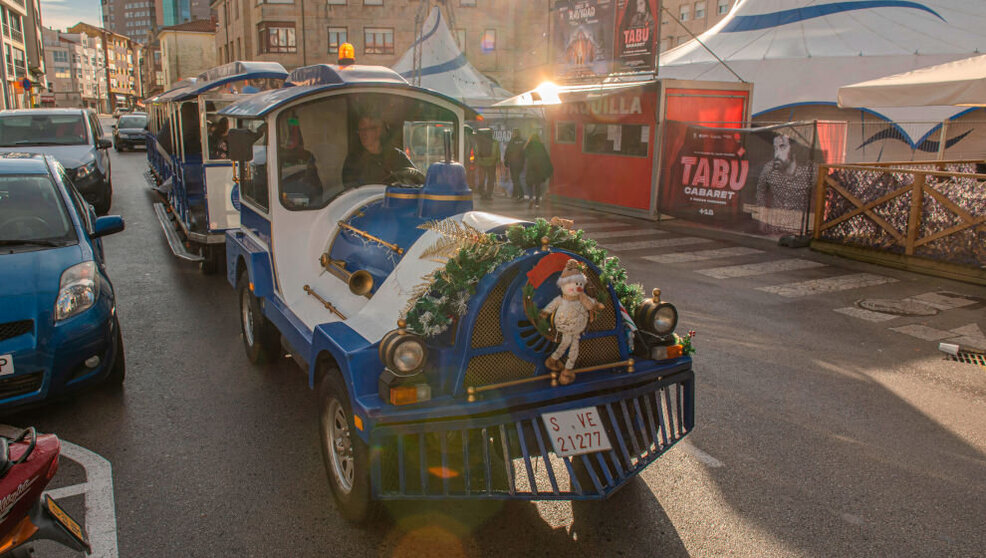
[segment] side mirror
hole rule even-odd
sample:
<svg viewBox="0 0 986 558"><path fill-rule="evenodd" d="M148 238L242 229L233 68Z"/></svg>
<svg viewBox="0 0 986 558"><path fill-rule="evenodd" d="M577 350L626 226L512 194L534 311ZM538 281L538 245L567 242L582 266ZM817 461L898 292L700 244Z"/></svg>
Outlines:
<svg viewBox="0 0 986 558"><path fill-rule="evenodd" d="M124 230L125 226L123 218L118 215L109 215L96 218L94 225L94 231L91 237L96 238L119 232Z"/></svg>
<svg viewBox="0 0 986 558"><path fill-rule="evenodd" d="M256 133L248 129L238 128L233 128L228 131L227 140L229 159L234 161L243 162L251 161L253 158L253 145L257 138Z"/></svg>
<svg viewBox="0 0 986 558"><path fill-rule="evenodd" d="M111 140L101 138L97 140L97 144L96 145L98 149L107 149L112 148L113 144Z"/></svg>

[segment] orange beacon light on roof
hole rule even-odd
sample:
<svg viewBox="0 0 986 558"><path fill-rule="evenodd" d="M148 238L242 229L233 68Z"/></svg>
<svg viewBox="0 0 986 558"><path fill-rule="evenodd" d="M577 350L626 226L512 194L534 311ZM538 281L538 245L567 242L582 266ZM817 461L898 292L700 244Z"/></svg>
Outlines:
<svg viewBox="0 0 986 558"><path fill-rule="evenodd" d="M340 44L338 54L339 54L338 65L343 66L347 66L355 63L355 50L352 44L348 43Z"/></svg>

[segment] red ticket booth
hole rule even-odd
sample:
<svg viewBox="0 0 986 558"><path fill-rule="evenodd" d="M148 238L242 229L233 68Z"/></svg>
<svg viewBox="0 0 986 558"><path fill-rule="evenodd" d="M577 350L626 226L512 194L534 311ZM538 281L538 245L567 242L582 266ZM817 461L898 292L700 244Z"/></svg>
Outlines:
<svg viewBox="0 0 986 558"><path fill-rule="evenodd" d="M629 215L657 219L660 215L658 206L663 132L662 122L674 120L716 127L740 128L749 125L752 84L653 79L646 81L543 87L511 99L511 104L544 107L549 137L547 141L554 169L549 192L556 201Z"/></svg>

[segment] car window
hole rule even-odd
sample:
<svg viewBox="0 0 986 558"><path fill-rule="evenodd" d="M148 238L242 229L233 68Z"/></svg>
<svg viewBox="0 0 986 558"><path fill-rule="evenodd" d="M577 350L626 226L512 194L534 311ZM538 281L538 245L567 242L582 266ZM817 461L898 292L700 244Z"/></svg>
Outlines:
<svg viewBox="0 0 986 558"><path fill-rule="evenodd" d="M147 117L143 115L124 115L126 116L121 116L117 124L118 129L131 128L144 128L147 123Z"/></svg>
<svg viewBox="0 0 986 558"><path fill-rule="evenodd" d="M0 116L0 147L8 147L38 145L78 145L87 143L86 124L81 114L14 113Z"/></svg>
<svg viewBox="0 0 986 558"><path fill-rule="evenodd" d="M90 212L90 206L77 190L65 171L64 167L59 163L55 162L57 178L64 185L67 190L78 215L85 229L91 236L93 229Z"/></svg>
<svg viewBox="0 0 986 558"><path fill-rule="evenodd" d="M91 112L88 116L90 124L92 131L92 135L94 139L94 143L99 140L103 138L103 131L97 119Z"/></svg>
<svg viewBox="0 0 986 558"><path fill-rule="evenodd" d="M73 240L77 238L62 198L50 177L46 175L0 175L0 242L9 243L19 241L62 241Z"/></svg>

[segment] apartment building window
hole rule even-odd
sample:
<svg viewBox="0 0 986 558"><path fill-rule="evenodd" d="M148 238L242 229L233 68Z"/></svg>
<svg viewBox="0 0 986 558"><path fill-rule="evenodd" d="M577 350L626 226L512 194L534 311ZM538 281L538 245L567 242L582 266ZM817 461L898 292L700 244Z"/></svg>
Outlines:
<svg viewBox="0 0 986 558"><path fill-rule="evenodd" d="M706 1L695 2L694 11L696 19L705 19Z"/></svg>
<svg viewBox="0 0 986 558"><path fill-rule="evenodd" d="M459 5L463 7L475 7L477 4L477 0L460 0Z"/></svg>
<svg viewBox="0 0 986 558"><path fill-rule="evenodd" d="M688 21L690 18L690 5L681 5L680 8L680 15L679 17L680 21Z"/></svg>
<svg viewBox="0 0 986 558"><path fill-rule="evenodd" d="M347 0L327 0L327 4L330 5L345 5L347 4Z"/></svg>
<svg viewBox="0 0 986 558"><path fill-rule="evenodd" d="M340 45L348 41L348 29L345 27L328 27L328 54L337 54L339 50Z"/></svg>
<svg viewBox="0 0 986 558"><path fill-rule="evenodd" d="M364 28L364 54L394 54L394 35L393 28Z"/></svg>
<svg viewBox="0 0 986 558"><path fill-rule="evenodd" d="M293 4L295 0L257 0L256 5L267 4Z"/></svg>
<svg viewBox="0 0 986 558"><path fill-rule="evenodd" d="M366 5L382 5L384 4L383 0L363 0L363 4Z"/></svg>
<svg viewBox="0 0 986 558"><path fill-rule="evenodd" d="M461 28L455 30L455 34L458 45L461 51L465 52L466 46L466 30Z"/></svg>
<svg viewBox="0 0 986 558"><path fill-rule="evenodd" d="M16 48L12 48L16 77L20 78L27 76L26 59L25 54L23 50Z"/></svg>
<svg viewBox="0 0 986 558"><path fill-rule="evenodd" d="M718 15L723 15L728 13L730 9L730 6L733 0L718 0Z"/></svg>
<svg viewBox="0 0 986 558"><path fill-rule="evenodd" d="M8 44L5 45L7 75L12 77L15 73L14 70L13 61L13 57L11 51L11 46Z"/></svg>
<svg viewBox="0 0 986 558"><path fill-rule="evenodd" d="M297 50L294 22L263 22L258 25L258 42L260 53L295 53Z"/></svg>
<svg viewBox="0 0 986 558"><path fill-rule="evenodd" d="M243 59L242 55L241 40L240 38L237 38L236 45L236 53L238 61Z"/></svg>
<svg viewBox="0 0 986 558"><path fill-rule="evenodd" d="M233 4L234 18L235 19L239 19L239 0L234 0Z"/></svg>
<svg viewBox="0 0 986 558"><path fill-rule="evenodd" d="M19 42L23 42L22 16L13 12L8 12L10 28L11 30L10 34L11 38Z"/></svg>
<svg viewBox="0 0 986 558"><path fill-rule="evenodd" d="M493 52L496 48L496 29L487 29L484 30L481 42L481 50L484 52Z"/></svg>
<svg viewBox="0 0 986 558"><path fill-rule="evenodd" d="M59 62L66 63L69 61L68 52L64 51L52 51L53 57L53 61L57 63Z"/></svg>

